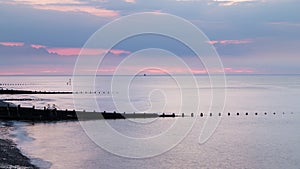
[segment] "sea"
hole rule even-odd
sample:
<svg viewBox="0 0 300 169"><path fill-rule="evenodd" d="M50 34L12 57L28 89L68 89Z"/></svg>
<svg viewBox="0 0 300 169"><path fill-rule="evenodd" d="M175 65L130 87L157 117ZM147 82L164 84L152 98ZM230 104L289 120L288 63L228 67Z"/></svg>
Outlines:
<svg viewBox="0 0 300 169"><path fill-rule="evenodd" d="M52 76L0 76L0 90L14 89L19 90L44 91L73 91L75 94L46 94L0 95L0 99L25 107L33 107L40 109L51 107L64 110L99 111L127 113L164 113L169 114L174 113L179 117L171 118L105 120L84 121L80 122L69 121L36 123L12 121L13 126L9 133L9 138L13 140L25 155L31 159L32 163L41 168L65 169L82 168L102 168L106 169L129 168L170 168L174 169L191 168L213 168L296 169L300 169L300 75L214 75L210 76L200 75L191 77L182 75L172 76L144 75L136 76L96 76L92 77ZM199 113L205 114L202 118Z"/></svg>

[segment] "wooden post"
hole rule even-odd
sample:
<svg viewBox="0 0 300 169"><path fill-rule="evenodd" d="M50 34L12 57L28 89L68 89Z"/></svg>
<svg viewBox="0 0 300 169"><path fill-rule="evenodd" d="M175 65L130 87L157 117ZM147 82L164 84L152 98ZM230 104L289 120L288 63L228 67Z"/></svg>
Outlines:
<svg viewBox="0 0 300 169"><path fill-rule="evenodd" d="M11 117L10 108L8 103L7 105L8 117Z"/></svg>
<svg viewBox="0 0 300 169"><path fill-rule="evenodd" d="M17 114L19 118L20 116L20 115L19 111L21 106L19 104L17 107Z"/></svg>

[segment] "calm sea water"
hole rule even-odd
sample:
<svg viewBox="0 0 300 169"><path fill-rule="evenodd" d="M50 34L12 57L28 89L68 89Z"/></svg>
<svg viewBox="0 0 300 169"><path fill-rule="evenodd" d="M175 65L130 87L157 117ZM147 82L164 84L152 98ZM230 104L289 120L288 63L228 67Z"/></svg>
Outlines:
<svg viewBox="0 0 300 169"><path fill-rule="evenodd" d="M138 77L132 80L128 88L128 93L120 88L111 88L111 76L105 76L97 77L95 81L95 88L83 85L75 99L79 99L76 109L136 112L170 112L191 114L195 104L200 103L200 112L207 112L211 105L212 92L221 92L226 88L226 96L224 112L232 112L231 117L223 116L220 124L210 139L203 144L199 144L198 140L205 118L197 118L195 124L192 129L180 143L170 150L160 155L144 159L134 159L117 156L96 145L86 134L78 122L65 122L38 124L16 123L12 135L22 150L32 158L33 162L44 168L300 168L300 162L300 114L300 106L299 102L300 90L300 76L295 75L285 76L252 76L227 76L227 86L216 85L211 88L208 76L197 76L196 80L198 84L196 86L190 83L185 84L179 87L176 81L187 81L184 76L173 78L162 76L154 76ZM176 121L188 121L193 122L195 118L187 117L186 118L164 119L152 119L143 121L129 120L112 120L108 122L115 130L129 137L145 138L160 134L167 130ZM7 85L2 87L17 89L59 91L73 91L72 86L65 84L73 77L61 76L18 76L12 77L2 76L0 80L1 84L17 84L22 83L26 85ZM25 101L13 102L25 106L30 106L34 105L41 108L50 104L62 109L74 109L73 95L2 95L0 99L8 99L31 98L35 101ZM91 107L88 101L92 96L100 107ZM186 100L182 106L180 98L183 92ZM200 100L195 101L194 96L198 91ZM236 112L240 112L241 116L235 116ZM130 147L122 147L126 150L130 151ZM129 98L131 105L126 107ZM156 148L156 146L149 144L150 148ZM249 112L249 116L244 116L245 112ZM254 112L259 112L258 116L254 116ZM122 80L117 82L123 85ZM269 113L265 117L264 112ZM176 138L176 134L170 138ZM115 105L116 101L120 105ZM276 111L276 115L271 114Z"/></svg>

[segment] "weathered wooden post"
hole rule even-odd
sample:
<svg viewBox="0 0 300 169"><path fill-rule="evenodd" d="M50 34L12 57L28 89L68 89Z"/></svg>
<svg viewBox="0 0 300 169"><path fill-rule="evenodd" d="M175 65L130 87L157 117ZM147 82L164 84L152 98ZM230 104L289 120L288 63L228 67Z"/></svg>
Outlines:
<svg viewBox="0 0 300 169"><path fill-rule="evenodd" d="M10 108L9 104L7 104L7 110L9 119L11 117Z"/></svg>
<svg viewBox="0 0 300 169"><path fill-rule="evenodd" d="M20 117L20 111L19 111L21 106L19 104L17 107L17 116Z"/></svg>

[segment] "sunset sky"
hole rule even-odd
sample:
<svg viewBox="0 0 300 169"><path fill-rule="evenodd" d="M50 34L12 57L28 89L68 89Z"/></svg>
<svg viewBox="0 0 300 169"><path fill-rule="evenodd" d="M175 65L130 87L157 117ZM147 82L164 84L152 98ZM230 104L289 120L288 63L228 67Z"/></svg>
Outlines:
<svg viewBox="0 0 300 169"><path fill-rule="evenodd" d="M104 25L117 18L139 12L169 13L187 19L203 31L210 39L209 43L215 46L222 60L226 73L277 74L300 74L300 0L294 0L0 0L0 75L48 75L63 74L70 75L73 71L74 64L81 48L92 34ZM129 55L141 46L148 47L141 45L142 38L138 38L128 43L118 46L110 51L108 60L112 58L122 58ZM156 44L175 51L183 58L189 58L190 53L184 52L170 42L161 40L161 44ZM106 49L90 49L88 54L95 55L106 52ZM115 67L107 62L105 74L112 74ZM202 68L195 65L192 68L195 73L203 73ZM149 44L158 37L147 37Z"/></svg>

